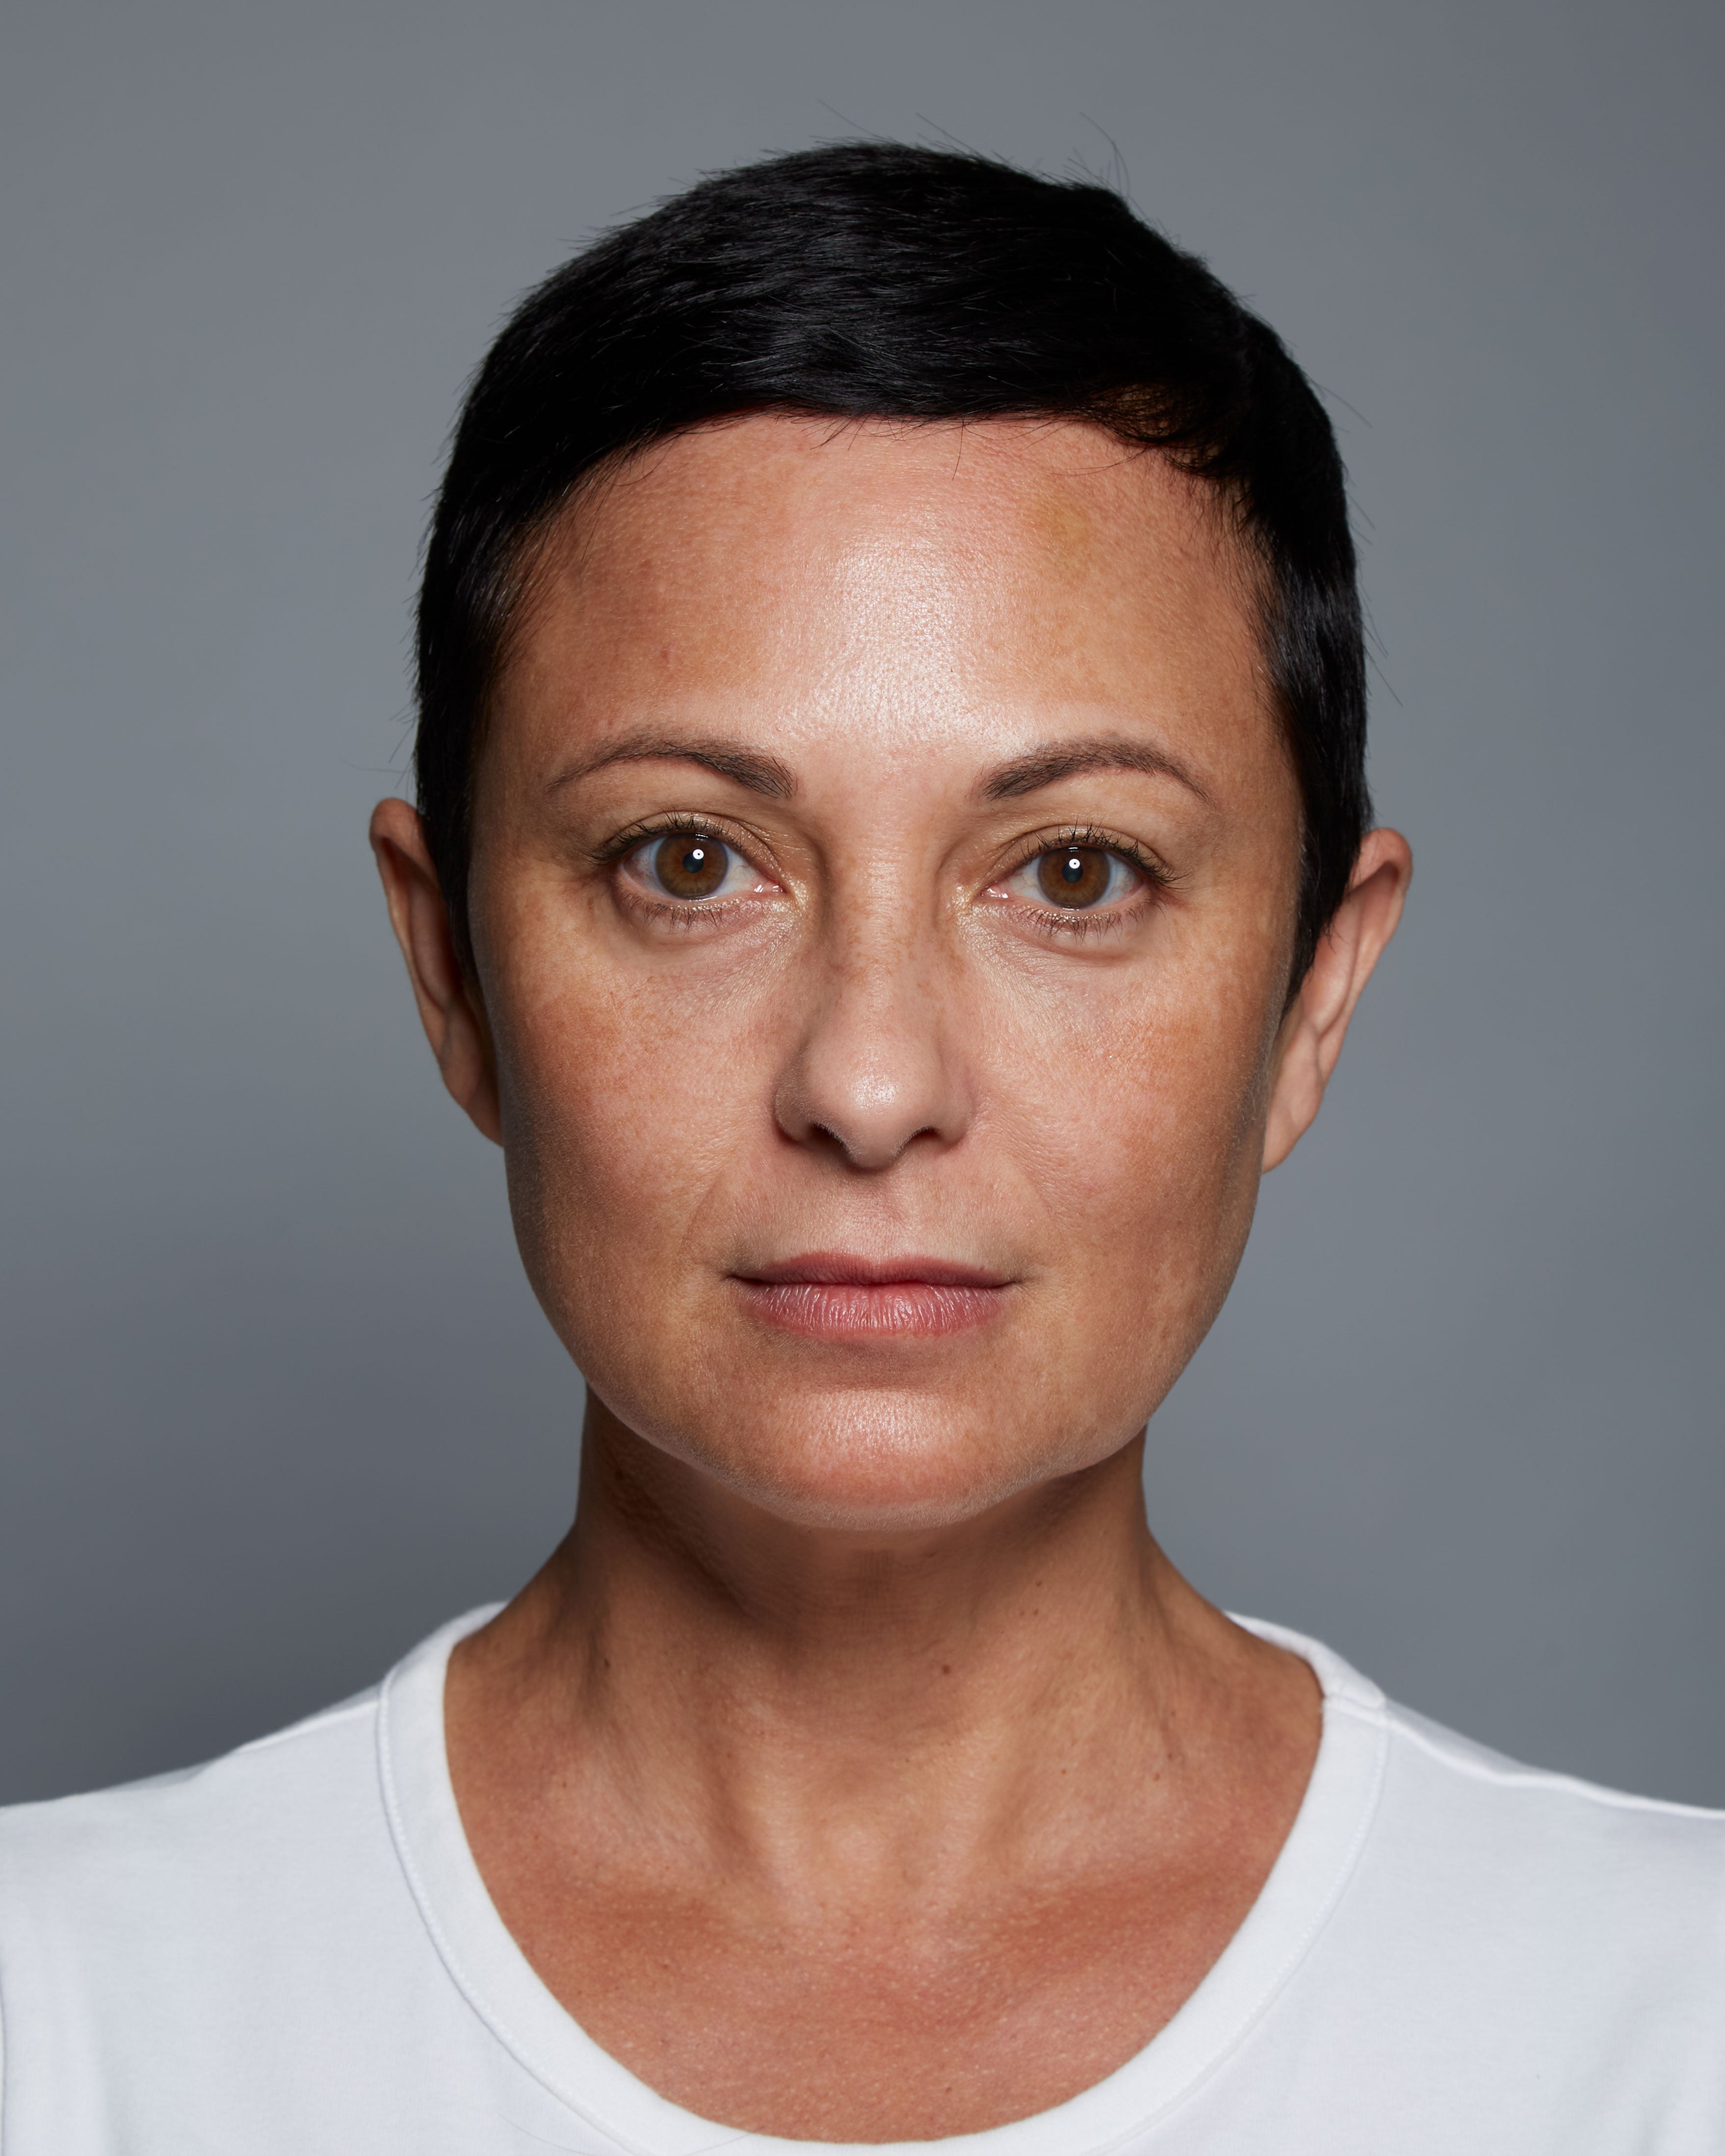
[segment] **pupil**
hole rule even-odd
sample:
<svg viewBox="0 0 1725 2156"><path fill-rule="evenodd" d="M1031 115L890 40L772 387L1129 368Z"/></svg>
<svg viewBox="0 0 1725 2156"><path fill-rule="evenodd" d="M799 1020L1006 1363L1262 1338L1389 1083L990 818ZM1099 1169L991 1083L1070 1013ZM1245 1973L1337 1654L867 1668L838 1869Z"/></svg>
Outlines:
<svg viewBox="0 0 1725 2156"><path fill-rule="evenodd" d="M1085 872L1085 865L1081 857L1076 854L1068 855L1062 865L1061 871L1064 880L1069 883L1076 883L1082 879Z"/></svg>

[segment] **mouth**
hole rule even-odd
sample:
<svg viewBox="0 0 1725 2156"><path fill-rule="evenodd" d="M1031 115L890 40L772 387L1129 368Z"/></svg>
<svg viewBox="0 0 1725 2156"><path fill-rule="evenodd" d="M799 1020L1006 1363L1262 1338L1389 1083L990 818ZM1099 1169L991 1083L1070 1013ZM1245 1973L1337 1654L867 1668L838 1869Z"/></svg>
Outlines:
<svg viewBox="0 0 1725 2156"><path fill-rule="evenodd" d="M997 1317L1014 1283L1012 1277L987 1269L919 1255L874 1260L845 1253L809 1253L732 1275L752 1315L780 1330L837 1342L937 1337L973 1329Z"/></svg>

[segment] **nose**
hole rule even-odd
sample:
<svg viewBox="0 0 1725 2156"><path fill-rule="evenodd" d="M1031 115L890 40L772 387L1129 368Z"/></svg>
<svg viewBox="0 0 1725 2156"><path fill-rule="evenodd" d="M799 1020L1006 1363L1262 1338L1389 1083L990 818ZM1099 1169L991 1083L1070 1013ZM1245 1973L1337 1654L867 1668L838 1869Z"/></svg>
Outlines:
<svg viewBox="0 0 1725 2156"><path fill-rule="evenodd" d="M779 1128L796 1143L834 1152L852 1169L875 1173L891 1166L918 1139L950 1146L963 1135L972 1116L968 1087L956 1056L949 995L940 979L937 953L889 933L871 938L865 931L851 937L849 950L826 964L775 1093L774 1109Z"/></svg>

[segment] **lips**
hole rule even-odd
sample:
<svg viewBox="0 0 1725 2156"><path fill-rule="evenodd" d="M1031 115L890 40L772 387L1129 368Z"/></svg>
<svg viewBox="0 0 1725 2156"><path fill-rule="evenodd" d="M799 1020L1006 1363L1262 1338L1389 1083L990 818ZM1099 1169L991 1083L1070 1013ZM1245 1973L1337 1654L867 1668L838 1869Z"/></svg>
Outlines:
<svg viewBox="0 0 1725 2156"><path fill-rule="evenodd" d="M752 1316L778 1329L838 1342L937 1337L974 1328L997 1317L1013 1283L1009 1276L984 1268L919 1255L874 1260L849 1253L811 1253L748 1269L732 1276Z"/></svg>

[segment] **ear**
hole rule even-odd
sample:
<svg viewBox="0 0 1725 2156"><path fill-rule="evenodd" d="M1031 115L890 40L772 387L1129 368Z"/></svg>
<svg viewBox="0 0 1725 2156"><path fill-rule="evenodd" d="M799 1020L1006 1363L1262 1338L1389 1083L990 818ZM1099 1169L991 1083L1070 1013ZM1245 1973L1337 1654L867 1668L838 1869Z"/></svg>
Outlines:
<svg viewBox="0 0 1725 2156"><path fill-rule="evenodd" d="M408 968L423 1024L449 1092L485 1136L501 1143L501 1116L492 1042L481 1001L459 957L447 910L418 813L404 801L390 798L379 802L371 819L370 841L383 885L391 921Z"/></svg>
<svg viewBox="0 0 1725 2156"><path fill-rule="evenodd" d="M1277 1045L1277 1069L1271 1098L1262 1166L1266 1173L1284 1160L1315 1118L1337 1060L1357 1001L1399 920L1411 875L1411 850L1398 832L1381 828L1367 834L1346 896L1317 947L1313 963L1284 1019Z"/></svg>

